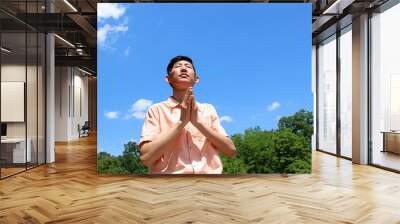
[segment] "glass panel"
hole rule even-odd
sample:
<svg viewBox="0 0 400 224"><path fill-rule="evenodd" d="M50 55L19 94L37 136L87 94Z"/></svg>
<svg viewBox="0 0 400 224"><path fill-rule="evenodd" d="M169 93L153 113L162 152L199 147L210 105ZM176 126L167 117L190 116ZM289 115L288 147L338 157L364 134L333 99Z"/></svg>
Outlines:
<svg viewBox="0 0 400 224"><path fill-rule="evenodd" d="M344 31L340 38L340 69L341 67L340 76L340 109L341 131L341 155L351 158L352 156L352 37L351 26Z"/></svg>
<svg viewBox="0 0 400 224"><path fill-rule="evenodd" d="M0 23L1 56L0 60L1 70L1 87L2 101L0 109L2 115L1 119L2 125L2 142L0 146L0 177L3 178L10 175L45 162L45 76L44 72L45 58L45 35L36 31L22 22L26 19L38 19L32 14L45 12L45 0L38 1L0 1L0 7L19 19L20 21L0 11ZM34 24L39 21L30 21Z"/></svg>
<svg viewBox="0 0 400 224"><path fill-rule="evenodd" d="M400 107L399 103L400 95L400 65L399 61L400 55L400 34L398 31L398 21L400 21L400 4L399 4L382 13L374 15L371 21L372 23L372 75L371 79L372 89L372 110L371 114L372 118L372 163L393 169L400 170Z"/></svg>
<svg viewBox="0 0 400 224"><path fill-rule="evenodd" d="M28 168L37 165L37 134L38 130L37 119L37 78L38 70L37 65L38 61L37 52L38 39L36 31L35 32L27 33L28 43L28 49L27 78L27 125L27 139L28 149L30 148L31 153L27 154L31 157L28 160Z"/></svg>
<svg viewBox="0 0 400 224"><path fill-rule="evenodd" d="M44 70L45 64L45 56L46 58L45 49L45 35L39 32L38 39L39 37L38 54L39 61L38 66L38 121L38 163L41 164L45 163L45 68Z"/></svg>
<svg viewBox="0 0 400 224"><path fill-rule="evenodd" d="M324 42L319 45L318 52L318 77L319 75L318 84L319 94L318 98L319 134L319 149L332 153L336 153L336 36L334 35Z"/></svg>
<svg viewBox="0 0 400 224"><path fill-rule="evenodd" d="M38 35L36 31L32 30L28 30L27 33L27 100L26 98L27 104L27 145L28 145L27 149L30 149L31 153L27 164L28 168L33 167L37 165L38 150L37 143L38 122L37 115L37 100L38 96L37 92L38 60ZM39 11L37 1L33 1L31 2L27 2L27 8L26 10L28 14L36 13ZM37 20L37 16L31 18L31 20ZM29 21L35 24L39 21Z"/></svg>
<svg viewBox="0 0 400 224"><path fill-rule="evenodd" d="M25 170L26 160L29 156L30 151L26 152L26 137L25 102L26 80L26 33L7 33L3 32L1 35L1 42L2 48L8 50L1 50L1 116L2 129L1 152L1 172L2 178L21 171Z"/></svg>

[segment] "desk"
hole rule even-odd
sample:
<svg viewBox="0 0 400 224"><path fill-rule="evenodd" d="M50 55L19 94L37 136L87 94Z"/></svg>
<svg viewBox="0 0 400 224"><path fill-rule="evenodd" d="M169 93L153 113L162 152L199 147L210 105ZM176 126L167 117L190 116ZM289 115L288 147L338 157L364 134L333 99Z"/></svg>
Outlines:
<svg viewBox="0 0 400 224"><path fill-rule="evenodd" d="M391 131L386 131L380 133L383 133L383 151L381 152L390 152L398 154L400 154L400 131L393 132Z"/></svg>
<svg viewBox="0 0 400 224"><path fill-rule="evenodd" d="M27 143L26 152L25 149L25 138L8 138L4 139L1 139L2 149L2 156L7 162L14 163L20 163L31 162L31 145L32 143L30 138L27 138ZM10 145L14 145L10 151L9 147ZM3 156L3 151L5 155ZM27 161L24 160L27 158Z"/></svg>

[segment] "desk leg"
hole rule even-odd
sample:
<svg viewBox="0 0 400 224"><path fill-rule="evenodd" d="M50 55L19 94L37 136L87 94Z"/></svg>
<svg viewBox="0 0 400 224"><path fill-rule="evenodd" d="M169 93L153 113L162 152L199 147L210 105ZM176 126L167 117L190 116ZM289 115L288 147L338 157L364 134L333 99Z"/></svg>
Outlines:
<svg viewBox="0 0 400 224"><path fill-rule="evenodd" d="M383 150L380 152L386 152L386 134L385 133L381 133L383 134Z"/></svg>

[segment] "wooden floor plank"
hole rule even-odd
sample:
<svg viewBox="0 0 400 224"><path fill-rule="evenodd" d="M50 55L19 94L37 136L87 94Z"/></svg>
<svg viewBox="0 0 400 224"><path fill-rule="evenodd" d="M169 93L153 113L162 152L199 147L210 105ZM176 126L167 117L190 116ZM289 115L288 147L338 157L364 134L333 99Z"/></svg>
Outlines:
<svg viewBox="0 0 400 224"><path fill-rule="evenodd" d="M349 161L318 152L313 152L313 174L283 176L279 174L270 175L228 176L219 178L202 176L178 177L101 176L96 173L96 148L97 142L94 136L75 141L56 144L56 162L36 168L0 181L0 223L212 223L400 223L400 175L373 167L353 164Z"/></svg>

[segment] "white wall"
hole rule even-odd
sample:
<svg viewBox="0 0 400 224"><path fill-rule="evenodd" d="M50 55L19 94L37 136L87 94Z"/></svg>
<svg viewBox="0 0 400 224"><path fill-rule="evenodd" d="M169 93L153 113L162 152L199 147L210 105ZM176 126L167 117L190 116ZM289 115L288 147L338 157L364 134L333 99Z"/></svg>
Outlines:
<svg viewBox="0 0 400 224"><path fill-rule="evenodd" d="M69 69L66 67L56 67L55 70L55 141L66 141L68 138L68 115L69 117L68 110L68 101L69 99L68 92L69 82L70 84L68 73Z"/></svg>
<svg viewBox="0 0 400 224"><path fill-rule="evenodd" d="M87 76L83 77L79 71L75 69L74 81L73 86L74 84L74 105L73 112L72 127L73 127L71 131L72 136L78 137L79 133L77 128L78 124L83 125L85 121L88 121L88 78ZM76 75L77 73L78 71L78 75Z"/></svg>
<svg viewBox="0 0 400 224"><path fill-rule="evenodd" d="M27 94L27 114L28 136L33 133L34 133L36 137L36 126L37 118L36 109L37 105L36 86L36 81L34 77L36 77L36 66L27 66L19 64L3 64L1 67L1 82L26 82L25 78L27 72L28 81ZM25 128L26 122L7 122L7 135L10 137L25 137ZM2 108L2 110L7 110L7 108ZM6 97L5 95L1 97ZM44 105L39 105L40 107ZM21 109L24 110L24 108Z"/></svg>
<svg viewBox="0 0 400 224"><path fill-rule="evenodd" d="M88 78L81 72L75 68L69 67L56 67L55 112L55 120L56 125L55 138L56 141L68 141L79 138L78 128L78 124L83 125L88 119Z"/></svg>

